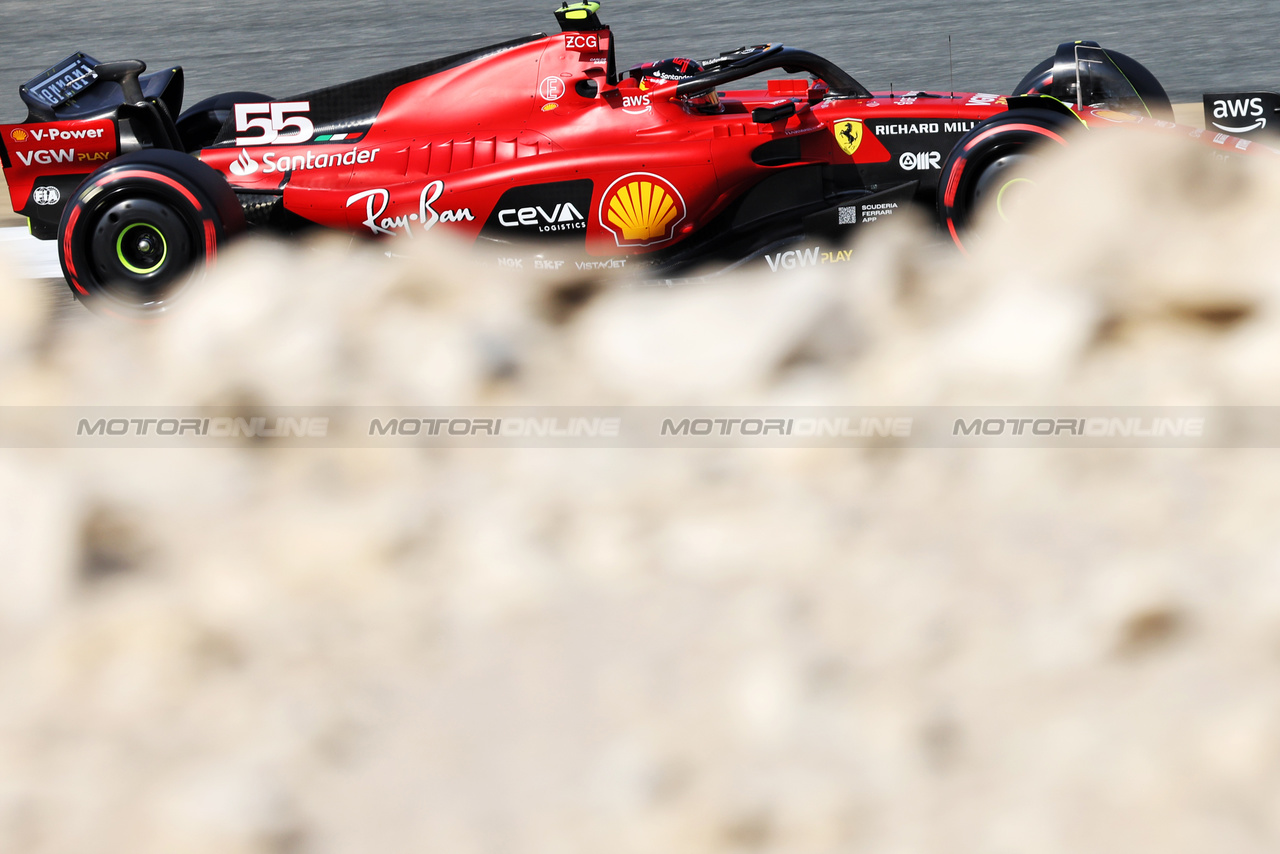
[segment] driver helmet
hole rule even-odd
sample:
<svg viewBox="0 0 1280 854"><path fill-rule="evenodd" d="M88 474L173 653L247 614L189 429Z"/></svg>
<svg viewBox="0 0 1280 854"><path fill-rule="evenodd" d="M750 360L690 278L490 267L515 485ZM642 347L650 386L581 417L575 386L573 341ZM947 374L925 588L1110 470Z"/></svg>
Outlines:
<svg viewBox="0 0 1280 854"><path fill-rule="evenodd" d="M686 80L704 72L705 68L697 61L686 58L672 58L640 65L635 71L640 80L640 88L645 89L662 82ZM682 101L698 112L707 113L716 113L721 110L718 92L713 90L695 95L682 97Z"/></svg>

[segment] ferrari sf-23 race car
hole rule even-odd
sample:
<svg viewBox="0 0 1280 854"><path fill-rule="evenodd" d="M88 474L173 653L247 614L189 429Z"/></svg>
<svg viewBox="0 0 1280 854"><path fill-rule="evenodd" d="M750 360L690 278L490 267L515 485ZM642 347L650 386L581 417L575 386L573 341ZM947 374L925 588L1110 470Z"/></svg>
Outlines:
<svg viewBox="0 0 1280 854"><path fill-rule="evenodd" d="M658 279L698 267L721 270L756 260L775 270L838 259L847 233L917 203L936 211L939 225L959 241L974 211L987 197L1000 204L1013 168L1040 144L1064 144L1063 127L1165 122L1173 117L1168 97L1155 78L1136 61L1087 41L1064 44L1025 78L1012 95L930 92L872 93L836 65L816 54L778 44L745 47L704 60L670 59L618 71L614 33L599 19L600 3L587 1L555 10L561 33L529 36L288 98L232 91L181 110L184 78L180 67L149 73L141 60L101 63L78 52L19 89L30 115L21 124L0 126L0 150L14 210L28 218L35 237L56 242L64 274L76 298L111 314L165 311L226 243L247 230L293 231L314 225L384 238L421 236L436 229L497 248L500 263L532 269L599 269L643 265ZM733 85L761 75L765 88L737 90Z"/></svg>

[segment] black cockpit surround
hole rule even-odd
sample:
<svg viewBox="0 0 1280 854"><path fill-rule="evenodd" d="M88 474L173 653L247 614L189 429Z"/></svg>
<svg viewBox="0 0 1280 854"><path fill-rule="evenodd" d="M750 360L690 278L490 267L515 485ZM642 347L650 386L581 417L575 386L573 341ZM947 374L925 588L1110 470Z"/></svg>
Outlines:
<svg viewBox="0 0 1280 854"><path fill-rule="evenodd" d="M847 73L829 60L813 53L779 44L744 48L722 57L702 63L708 70L678 84L676 91L679 96L698 95L746 78L772 70L781 69L790 74L806 73L828 85L830 98L870 99L871 93Z"/></svg>
<svg viewBox="0 0 1280 854"><path fill-rule="evenodd" d="M430 61L278 100L310 102L309 116L318 132L330 133L367 128L378 115L390 94L402 86L547 37L540 33ZM234 144L236 134L233 116L224 124L214 145Z"/></svg>

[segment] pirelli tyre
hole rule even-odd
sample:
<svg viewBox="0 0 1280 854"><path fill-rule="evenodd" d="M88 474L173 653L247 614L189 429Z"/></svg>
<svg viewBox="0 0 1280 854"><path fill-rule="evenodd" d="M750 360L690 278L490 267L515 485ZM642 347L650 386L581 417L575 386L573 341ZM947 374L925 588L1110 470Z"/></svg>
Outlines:
<svg viewBox="0 0 1280 854"><path fill-rule="evenodd" d="M958 246L964 249L965 235L979 209L992 204L999 215L1008 216L1007 203L1020 184L1028 183L1024 170L1029 160L1046 145L1067 145L1063 132L1070 118L1047 110L1017 110L997 116L980 124L962 138L952 150L942 169L938 188L937 205L940 220Z"/></svg>
<svg viewBox="0 0 1280 854"><path fill-rule="evenodd" d="M95 312L112 316L145 317L162 314L215 262L219 248L246 228L243 211L232 189L218 172L189 155L173 151L152 149L126 155L109 162L86 179L65 209L59 226L58 247L63 272L74 296Z"/></svg>

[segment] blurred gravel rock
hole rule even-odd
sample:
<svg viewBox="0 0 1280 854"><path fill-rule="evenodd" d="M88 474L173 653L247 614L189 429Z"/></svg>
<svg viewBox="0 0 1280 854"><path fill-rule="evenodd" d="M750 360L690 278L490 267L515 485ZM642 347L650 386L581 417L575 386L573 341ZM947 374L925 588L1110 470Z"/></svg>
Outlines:
<svg viewBox="0 0 1280 854"><path fill-rule="evenodd" d="M1280 844L1280 468L1274 451L860 451L600 450L244 451L0 451L0 850L36 854L320 854L354 852L1079 852L1274 852ZM852 266L785 279L758 274L670 290L504 277L446 244L401 261L332 243L241 246L177 316L155 326L121 326L80 314L54 325L22 284L0 281L0 403L267 404L868 403L1259 404L1275 400L1280 283L1266 235L1280 232L1280 172L1266 163L1212 166L1180 146L1115 136L1074 147L1038 179L1046 194L1062 183L1072 201L1029 197L1020 223L987 222L968 261L909 220L864 235Z"/></svg>

